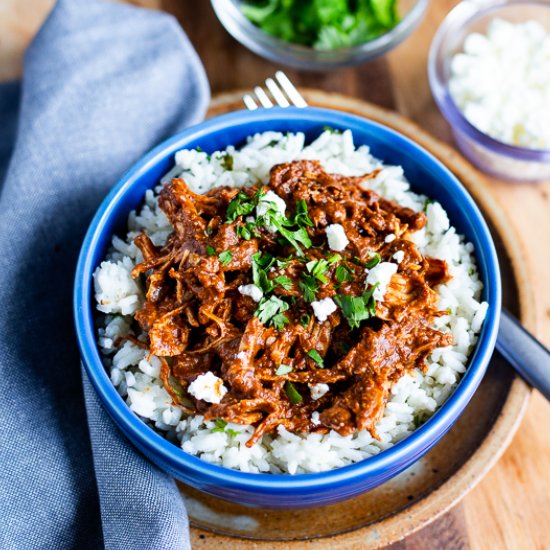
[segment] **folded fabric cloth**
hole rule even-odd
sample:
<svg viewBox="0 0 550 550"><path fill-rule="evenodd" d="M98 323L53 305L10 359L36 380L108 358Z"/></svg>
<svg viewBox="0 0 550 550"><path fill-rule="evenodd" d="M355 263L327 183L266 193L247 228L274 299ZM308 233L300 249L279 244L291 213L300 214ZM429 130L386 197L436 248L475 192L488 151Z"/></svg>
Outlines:
<svg viewBox="0 0 550 550"><path fill-rule="evenodd" d="M22 84L0 87L0 309L0 549L128 548L189 548L187 517L174 481L137 453L112 424L85 379L86 409L71 311L73 278L79 248L89 221L107 191L133 162L164 138L203 118L208 101L208 86L200 61L176 21L167 14L95 0L60 0L26 53Z"/></svg>

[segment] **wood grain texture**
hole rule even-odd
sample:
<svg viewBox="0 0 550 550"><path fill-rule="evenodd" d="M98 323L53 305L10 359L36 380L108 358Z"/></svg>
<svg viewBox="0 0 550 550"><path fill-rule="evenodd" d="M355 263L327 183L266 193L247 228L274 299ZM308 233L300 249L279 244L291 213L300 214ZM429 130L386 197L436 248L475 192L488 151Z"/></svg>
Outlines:
<svg viewBox="0 0 550 550"><path fill-rule="evenodd" d="M547 424L550 406L535 392L521 427L509 449L482 482L451 513L391 548L414 550L469 548L482 550L487 548L532 549L549 548L550 523L547 517L550 506L550 430ZM434 0L431 4L426 19L412 37L384 58L358 68L342 70L325 75L288 71L289 75L298 84L342 93L368 100L382 106L395 108L441 139L452 143L450 131L431 98L426 73L426 62L430 41L439 23L457 0ZM197 49L205 65L214 92L255 85L274 72L274 65L255 56L239 45L225 33L213 15L207 0L140 0L133 2L164 9L178 17ZM550 264L550 247L547 242L550 231L550 182L539 184L513 184L492 179L489 184L495 199L507 214L506 222L513 226L523 243L525 263L537 291L537 335L550 346L550 295L547 282L547 271ZM21 74L22 52L52 5L53 0L0 0L0 80L12 79Z"/></svg>

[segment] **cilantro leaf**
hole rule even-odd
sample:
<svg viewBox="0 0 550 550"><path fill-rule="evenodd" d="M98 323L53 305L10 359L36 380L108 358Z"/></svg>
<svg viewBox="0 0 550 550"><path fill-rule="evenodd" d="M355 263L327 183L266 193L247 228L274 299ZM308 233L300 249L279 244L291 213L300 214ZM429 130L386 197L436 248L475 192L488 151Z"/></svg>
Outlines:
<svg viewBox="0 0 550 550"><path fill-rule="evenodd" d="M340 283L353 280L353 274L350 270L349 268L342 264L341 264L339 265L338 265L335 271L335 277L337 282Z"/></svg>
<svg viewBox="0 0 550 550"><path fill-rule="evenodd" d="M324 368L324 361L320 354L314 349L312 349L307 352L307 354L320 368Z"/></svg>
<svg viewBox="0 0 550 550"><path fill-rule="evenodd" d="M210 256L214 256L217 254L215 248L209 245L206 248L207 255Z"/></svg>
<svg viewBox="0 0 550 550"><path fill-rule="evenodd" d="M264 325L268 325L270 323L281 331L285 324L288 324L289 320L283 313L289 309L289 304L276 296L271 296L269 299L263 298L260 302L258 307L255 312L255 314Z"/></svg>
<svg viewBox="0 0 550 550"><path fill-rule="evenodd" d="M306 328L310 325L309 324L311 317L309 314L305 314L300 317L300 324L305 328Z"/></svg>
<svg viewBox="0 0 550 550"><path fill-rule="evenodd" d="M376 302L373 296L373 293L378 284L375 284L361 296L337 295L333 297L334 300L341 309L344 316L348 322L351 329L358 328L361 322L376 315Z"/></svg>
<svg viewBox="0 0 550 550"><path fill-rule="evenodd" d="M381 258L380 254L376 253L375 253L369 258L368 262L364 266L369 269L373 268L379 264L381 260Z"/></svg>
<svg viewBox="0 0 550 550"><path fill-rule="evenodd" d="M300 289L304 292L304 300L307 302L312 302L316 300L316 293L319 287L318 283L312 275L302 274L302 280L299 284Z"/></svg>
<svg viewBox="0 0 550 550"><path fill-rule="evenodd" d="M328 271L329 265L328 261L323 259L309 261L306 265L306 270L316 279L324 283L329 282L325 274Z"/></svg>
<svg viewBox="0 0 550 550"><path fill-rule="evenodd" d="M289 278L285 276L278 276L273 279L274 282L283 287L284 290L289 290L292 288L293 284L290 278Z"/></svg>
<svg viewBox="0 0 550 550"><path fill-rule="evenodd" d="M287 381L284 386L285 392L291 404L296 405L302 402L303 398L292 383L293 382Z"/></svg>
<svg viewBox="0 0 550 550"><path fill-rule="evenodd" d="M276 369L275 374L278 375L285 375L291 372L293 369L291 366L282 364Z"/></svg>
<svg viewBox="0 0 550 550"><path fill-rule="evenodd" d="M224 251L218 255L218 256L220 263L224 266L228 265L231 261L233 257L233 253L232 252L227 250L228 251Z"/></svg>
<svg viewBox="0 0 550 550"><path fill-rule="evenodd" d="M314 225L308 214L307 204L305 200L301 199L296 202L296 212L292 220L293 224L304 227L306 226L311 227Z"/></svg>

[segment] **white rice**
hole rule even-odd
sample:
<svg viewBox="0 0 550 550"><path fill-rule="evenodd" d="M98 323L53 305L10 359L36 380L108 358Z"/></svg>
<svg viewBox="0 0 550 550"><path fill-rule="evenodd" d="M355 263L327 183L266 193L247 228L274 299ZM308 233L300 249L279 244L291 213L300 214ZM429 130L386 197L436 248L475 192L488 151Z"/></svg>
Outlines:
<svg viewBox="0 0 550 550"><path fill-rule="evenodd" d="M381 440L375 440L366 430L345 438L332 431L327 434L292 434L280 426L277 436L265 435L260 443L248 449L245 444L254 431L252 426L229 424L224 431L212 431L215 425L199 416L185 418L180 409L173 405L159 378L159 361L154 357L149 361L147 352L128 340L118 348L113 347L117 338L130 333L131 315L142 305L143 289L129 275L133 266L142 260L141 253L132 240L144 229L157 245L164 243L172 229L156 201L162 185L147 192L142 209L129 216L129 231L125 240L115 237L106 259L94 274L96 298L100 313L98 343L114 385L135 413L186 452L212 463L247 472L304 473L328 470L359 461L381 452L409 435L448 398L466 369L469 354L475 344L487 310L487 303L479 302L482 288L473 254L473 246L456 233L441 205L411 191L401 167L384 165L370 154L367 146L355 148L350 130L339 134L326 131L306 147L304 135L267 132L249 137L245 146L238 150L231 146L210 156L198 150L182 150L175 154L175 167L162 179L162 183L170 181L172 177L182 177L193 192L202 193L215 186L241 186L268 181L272 165L299 159L317 159L328 172L357 176L382 167L378 177L367 181L368 186L387 198L416 211L426 210L427 226L413 236L421 253L448 261L452 280L438 287L439 308L450 313L435 320L433 327L453 334L455 345L434 350L427 361L428 371L403 376L393 387L383 416L376 428ZM233 157L233 170L224 169L226 154ZM138 338L144 340L145 334L136 334Z"/></svg>

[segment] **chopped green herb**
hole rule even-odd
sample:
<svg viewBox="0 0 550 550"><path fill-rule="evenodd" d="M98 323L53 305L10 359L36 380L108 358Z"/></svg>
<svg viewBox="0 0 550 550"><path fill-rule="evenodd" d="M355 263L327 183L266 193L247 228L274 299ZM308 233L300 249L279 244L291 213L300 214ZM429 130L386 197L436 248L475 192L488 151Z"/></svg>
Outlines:
<svg viewBox="0 0 550 550"><path fill-rule="evenodd" d="M428 205L433 203L434 201L430 198L429 197L425 199L423 206L423 212L426 212L427 210Z"/></svg>
<svg viewBox="0 0 550 550"><path fill-rule="evenodd" d="M339 134L343 133L339 130L332 127L328 125L324 125L326 126L323 126L323 132L329 132L332 134Z"/></svg>
<svg viewBox="0 0 550 550"><path fill-rule="evenodd" d="M307 328L309 325L311 317L309 314L305 314L300 317L300 324L305 328Z"/></svg>
<svg viewBox="0 0 550 550"><path fill-rule="evenodd" d="M281 331L285 324L288 324L289 320L283 313L289 309L289 304L275 296L272 296L268 299L264 298L260 301L258 308L256 309L255 314L264 325L271 324Z"/></svg>
<svg viewBox="0 0 550 550"><path fill-rule="evenodd" d="M225 429L227 425L226 421L220 418L216 418L214 422L216 427L211 430L213 432L224 432Z"/></svg>
<svg viewBox="0 0 550 550"><path fill-rule="evenodd" d="M242 191L237 194L229 204L226 213L227 222L231 223L236 221L239 216L245 216L251 213L257 205L259 201L265 194L262 188L255 193L253 197L250 197Z"/></svg>
<svg viewBox="0 0 550 550"><path fill-rule="evenodd" d="M342 260L342 256L340 254L336 253L334 253L327 257L327 262L331 265L338 262Z"/></svg>
<svg viewBox="0 0 550 550"><path fill-rule="evenodd" d="M289 278L285 276L278 276L272 280L280 286L282 286L285 290L289 290L292 288L293 284L290 278Z"/></svg>
<svg viewBox="0 0 550 550"><path fill-rule="evenodd" d="M289 324L289 320L287 316L283 313L280 313L272 317L271 322L272 326L273 326L280 332L283 330L285 325Z"/></svg>
<svg viewBox="0 0 550 550"><path fill-rule="evenodd" d="M306 248L310 248L312 243L305 227L301 227L294 230L288 228L295 225L294 221L288 220L276 207L273 203L266 203L270 205L267 211L260 216L257 217L256 224L264 226L276 231L295 248L298 254L304 256L301 246L302 245Z"/></svg>
<svg viewBox="0 0 550 550"><path fill-rule="evenodd" d="M291 404L296 405L302 402L303 398L292 383L293 382L287 381L284 386L285 392Z"/></svg>
<svg viewBox="0 0 550 550"><path fill-rule="evenodd" d="M350 270L349 268L342 264L338 265L335 271L335 277L338 283L342 283L344 282L353 280L353 274Z"/></svg>
<svg viewBox="0 0 550 550"><path fill-rule="evenodd" d="M268 271L275 261L271 254L259 252L252 256L252 275L254 284L260 288L265 294L271 292L275 286L268 276Z"/></svg>
<svg viewBox="0 0 550 550"><path fill-rule="evenodd" d="M223 169L226 170L231 171L233 170L234 162L234 158L231 154L225 153L221 159L221 164Z"/></svg>
<svg viewBox="0 0 550 550"><path fill-rule="evenodd" d="M307 354L320 368L324 368L324 361L320 354L314 349L312 349L307 352Z"/></svg>
<svg viewBox="0 0 550 550"><path fill-rule="evenodd" d="M374 253L369 259L367 263L366 262L365 267L369 269L373 268L380 263L381 259L381 258L380 254L376 253Z"/></svg>
<svg viewBox="0 0 550 550"><path fill-rule="evenodd" d="M300 289L304 292L304 300L307 302L312 302L316 300L316 294L319 285L313 276L305 274L302 274L302 280L299 284Z"/></svg>
<svg viewBox="0 0 550 550"><path fill-rule="evenodd" d="M225 433L233 437L234 437L240 433L240 431L229 428L227 428L228 423L224 420L219 418L214 421L214 422L216 426L210 431L213 432L218 432Z"/></svg>
<svg viewBox="0 0 550 550"><path fill-rule="evenodd" d="M224 251L218 255L219 260L223 266L224 266L228 265L231 261L233 257L233 255L231 251Z"/></svg>
<svg viewBox="0 0 550 550"><path fill-rule="evenodd" d="M337 295L333 297L334 300L341 309L344 316L348 322L351 329L358 328L361 322L376 315L376 302L372 294L378 285L379 284L374 285L361 296Z"/></svg>
<svg viewBox="0 0 550 550"><path fill-rule="evenodd" d="M322 282L322 283L326 283L328 280L325 274L328 271L329 265L328 261L323 259L309 261L306 265L306 268L311 274L314 278Z"/></svg>
<svg viewBox="0 0 550 550"><path fill-rule="evenodd" d="M285 375L289 373L293 370L291 366L282 364L276 369L275 374L278 375Z"/></svg>
<svg viewBox="0 0 550 550"><path fill-rule="evenodd" d="M397 0L315 0L311 1L299 0L244 0L241 4L241 10L246 17L265 32L287 42L324 50L349 47L367 42L393 28L399 21L397 6Z"/></svg>
<svg viewBox="0 0 550 550"><path fill-rule="evenodd" d="M313 227L313 223L308 214L307 204L305 200L301 199L296 202L296 212L292 220L293 224L304 227L306 226Z"/></svg>
<svg viewBox="0 0 550 550"><path fill-rule="evenodd" d="M206 249L208 256L214 256L217 254L215 248L209 245L206 248Z"/></svg>

